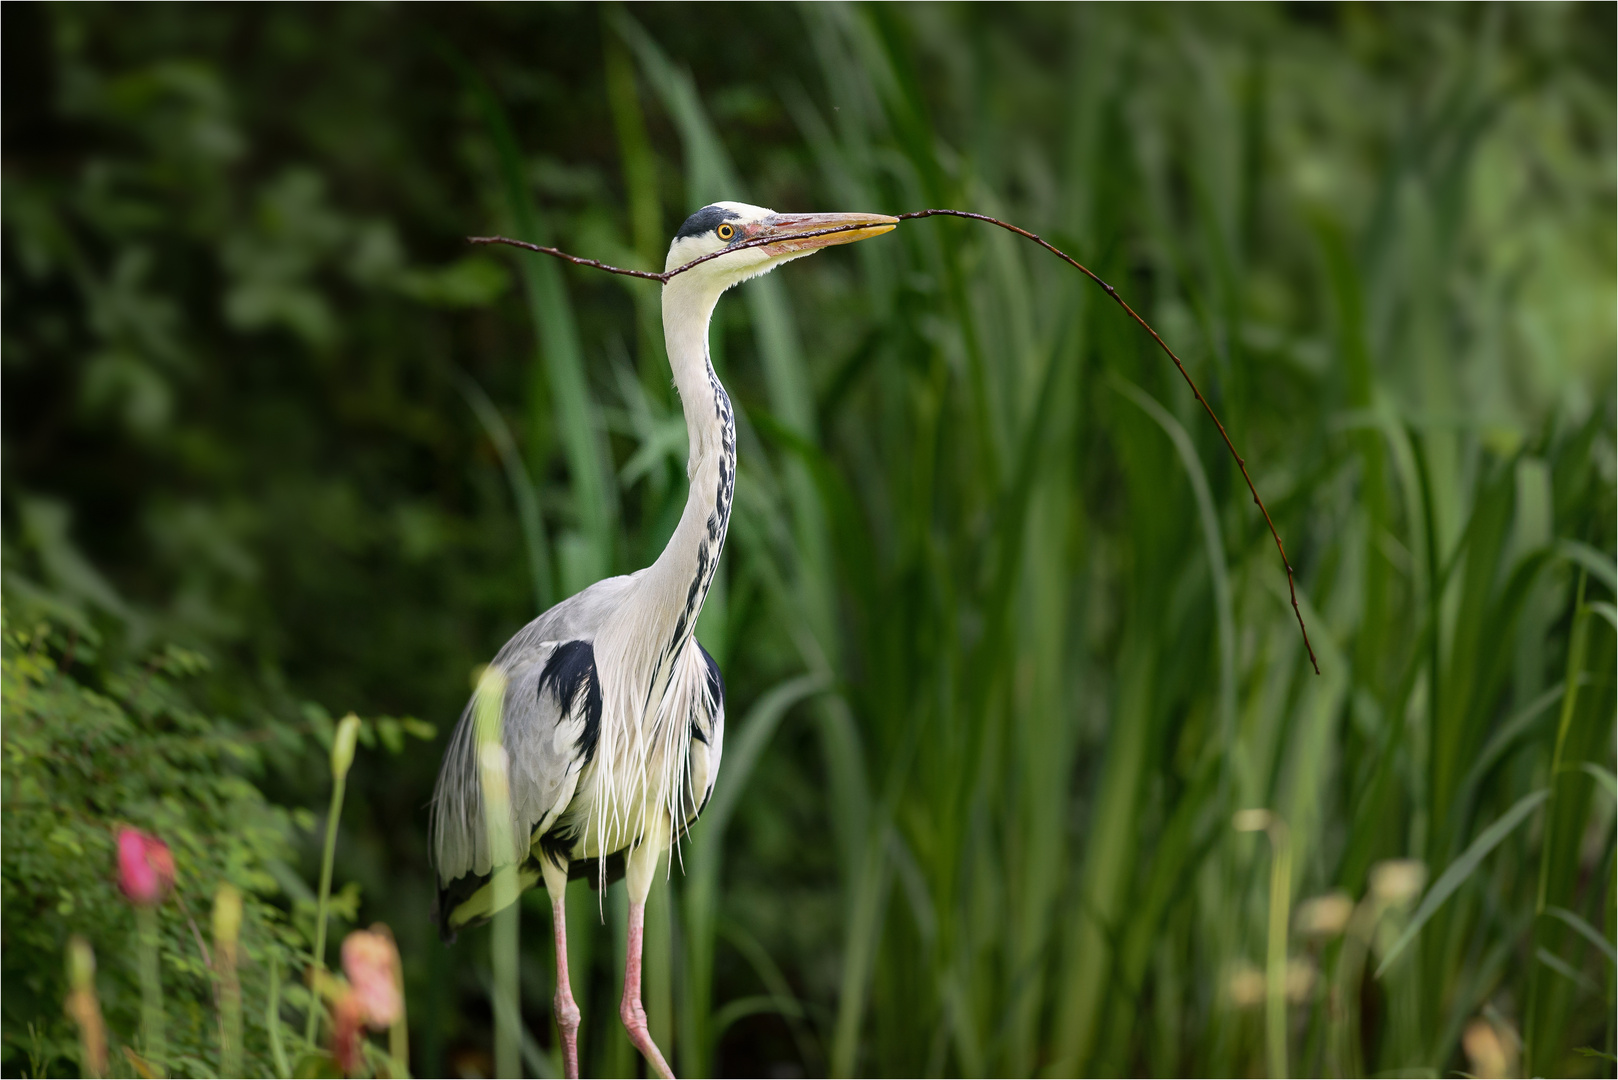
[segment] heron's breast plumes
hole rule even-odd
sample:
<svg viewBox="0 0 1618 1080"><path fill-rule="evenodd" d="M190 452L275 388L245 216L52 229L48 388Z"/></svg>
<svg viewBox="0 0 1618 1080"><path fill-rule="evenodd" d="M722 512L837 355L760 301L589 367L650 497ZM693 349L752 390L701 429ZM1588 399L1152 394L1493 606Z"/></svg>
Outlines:
<svg viewBox="0 0 1618 1080"><path fill-rule="evenodd" d="M662 845L678 840L706 802L716 778L723 736L723 685L709 656L690 638L673 661L652 709L643 709L638 678L606 676L608 721L604 723L596 757L581 777L578 792L560 828L567 828L575 837L570 855L576 859L596 858L646 843ZM613 708L622 709L623 722L610 722Z"/></svg>

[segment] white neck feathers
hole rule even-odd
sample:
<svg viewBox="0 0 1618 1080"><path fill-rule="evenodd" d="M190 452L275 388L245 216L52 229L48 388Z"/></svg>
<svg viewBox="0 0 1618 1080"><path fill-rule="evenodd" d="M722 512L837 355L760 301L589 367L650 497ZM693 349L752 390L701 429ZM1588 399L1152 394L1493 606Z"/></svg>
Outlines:
<svg viewBox="0 0 1618 1080"><path fill-rule="evenodd" d="M664 285L663 302L665 338L674 378L683 406L689 436L688 498L678 525L657 561L639 576L645 603L634 606L646 620L639 632L646 635L643 655L653 663L651 691L655 692L692 632L714 575L727 531L735 479L735 429L731 404L709 361L707 335L712 314L722 288L690 274Z"/></svg>

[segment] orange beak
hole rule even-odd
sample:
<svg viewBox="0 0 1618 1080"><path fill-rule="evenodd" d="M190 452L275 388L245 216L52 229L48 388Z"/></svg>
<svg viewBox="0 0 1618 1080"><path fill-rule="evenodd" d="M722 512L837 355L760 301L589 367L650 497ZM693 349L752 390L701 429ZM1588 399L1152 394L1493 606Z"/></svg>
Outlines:
<svg viewBox="0 0 1618 1080"><path fill-rule="evenodd" d="M747 239L779 238L775 242L759 246L770 256L804 253L825 247L850 243L890 232L899 224L899 219L888 215L860 213L812 213L808 214L778 214L766 219L752 229ZM837 229L842 231L823 233L827 229Z"/></svg>

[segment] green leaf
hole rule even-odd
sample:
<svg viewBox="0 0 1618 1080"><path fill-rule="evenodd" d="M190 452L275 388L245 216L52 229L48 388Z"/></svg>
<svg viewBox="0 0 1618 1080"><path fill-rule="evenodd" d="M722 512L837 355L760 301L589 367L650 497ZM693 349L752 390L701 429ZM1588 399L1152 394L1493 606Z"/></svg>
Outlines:
<svg viewBox="0 0 1618 1080"><path fill-rule="evenodd" d="M405 732L418 739L430 741L436 737L436 725L413 717L402 717L400 722Z"/></svg>
<svg viewBox="0 0 1618 1080"><path fill-rule="evenodd" d="M536 611L544 611L551 595L552 567L549 547L532 479L517 449L516 442L503 416L478 383L459 369L452 369L451 373L456 386L497 450L515 504L527 551L530 577Z"/></svg>
<svg viewBox="0 0 1618 1080"><path fill-rule="evenodd" d="M1236 714L1235 661L1235 631L1231 585L1216 508L1206 474L1191 438L1179 421L1141 388L1115 374L1111 380L1115 390L1133 402L1159 425L1172 442L1190 481L1197 504L1212 580L1220 644L1220 684L1219 695L1222 739L1228 743L1234 738Z"/></svg>
<svg viewBox="0 0 1618 1080"><path fill-rule="evenodd" d="M468 308L485 306L500 298L509 288L510 276L505 267L484 255L468 255L442 268L409 270L400 278L399 289L407 295L424 303L450 308Z"/></svg>
<svg viewBox="0 0 1618 1080"><path fill-rule="evenodd" d="M1600 987L1591 979L1577 968L1542 947L1537 950L1537 958L1543 965L1572 982L1588 993L1595 995L1600 994Z"/></svg>
<svg viewBox="0 0 1618 1080"><path fill-rule="evenodd" d="M1589 602L1588 607L1607 620L1609 624L1618 630L1618 608L1611 603L1603 601Z"/></svg>
<svg viewBox="0 0 1618 1080"><path fill-rule="evenodd" d="M294 1066L293 1076L302 1080L321 1080L321 1078L341 1078L344 1074L331 1054L324 1051L310 1050L301 1055Z"/></svg>
<svg viewBox="0 0 1618 1080"><path fill-rule="evenodd" d="M1543 719L1543 715L1550 705L1560 702L1565 684L1558 682L1499 725L1489 741L1478 755L1461 786L1463 792L1471 791L1513 743L1527 734Z"/></svg>
<svg viewBox="0 0 1618 1080"><path fill-rule="evenodd" d="M732 1000L715 1012L713 1022L713 1033L715 1038L720 1037L734 1022L749 1016L765 1013L777 1014L786 1017L801 1017L805 1015L802 1005L796 999L772 995L755 995Z"/></svg>
<svg viewBox="0 0 1618 1080"><path fill-rule="evenodd" d="M1618 593L1618 572L1615 568L1613 557L1602 552L1588 544L1574 540L1563 539L1558 541L1555 546L1557 552L1572 561L1582 566L1607 587L1609 591Z"/></svg>
<svg viewBox="0 0 1618 1080"><path fill-rule="evenodd" d="M1615 778L1614 773L1592 762L1585 762L1581 764L1581 769L1593 777L1605 790L1610 798L1618 799L1618 778Z"/></svg>
<svg viewBox="0 0 1618 1080"><path fill-rule="evenodd" d="M1582 936L1600 951L1610 963L1618 964L1618 952L1610 942L1584 919L1568 909L1558 906L1549 906L1545 913L1563 922Z"/></svg>
<svg viewBox="0 0 1618 1080"><path fill-rule="evenodd" d="M1414 938L1436 911L1471 875L1486 857L1535 809L1549 797L1550 789L1544 788L1523 797L1473 842L1443 873L1428 892L1407 927L1384 956L1375 973L1376 978L1380 978Z"/></svg>

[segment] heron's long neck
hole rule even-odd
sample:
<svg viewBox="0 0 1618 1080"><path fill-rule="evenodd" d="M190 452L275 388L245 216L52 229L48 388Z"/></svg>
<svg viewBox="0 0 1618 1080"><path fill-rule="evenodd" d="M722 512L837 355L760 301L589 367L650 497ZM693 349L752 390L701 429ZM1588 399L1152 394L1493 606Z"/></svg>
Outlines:
<svg viewBox="0 0 1618 1080"><path fill-rule="evenodd" d="M730 399L714 372L709 358L707 335L718 292L700 282L676 279L663 287L663 315L666 345L689 434L688 497L681 519L662 553L644 577L658 622L664 636L659 668L670 663L693 631L704 600L711 585L728 528L735 480L735 426Z"/></svg>

